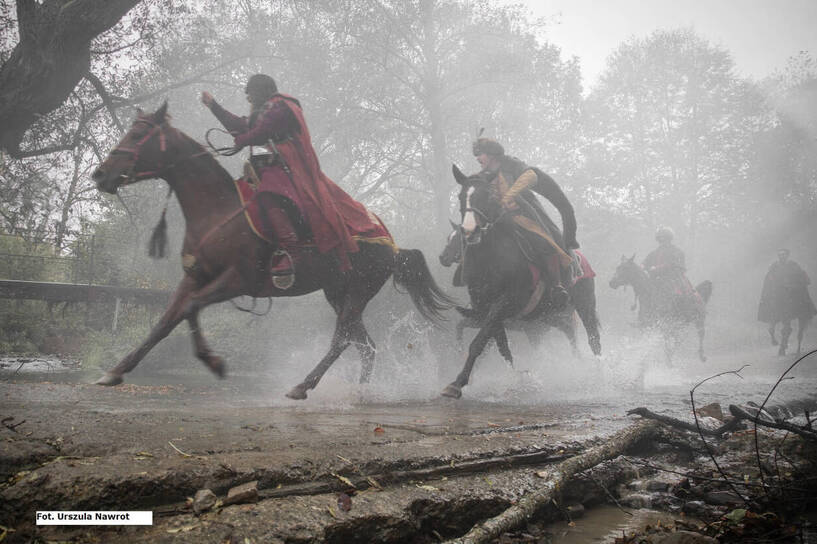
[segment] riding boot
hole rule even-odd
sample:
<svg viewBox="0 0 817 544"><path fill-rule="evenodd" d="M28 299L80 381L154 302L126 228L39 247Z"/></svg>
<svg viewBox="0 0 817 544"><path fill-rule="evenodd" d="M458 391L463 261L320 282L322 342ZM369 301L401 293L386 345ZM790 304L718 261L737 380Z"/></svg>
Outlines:
<svg viewBox="0 0 817 544"><path fill-rule="evenodd" d="M291 253L297 245L298 239L296 232L289 218L283 209L278 207L267 208L267 215L274 231L276 248L273 253L270 271L273 283L276 288L284 290L289 288L294 284L295 278L294 262Z"/></svg>

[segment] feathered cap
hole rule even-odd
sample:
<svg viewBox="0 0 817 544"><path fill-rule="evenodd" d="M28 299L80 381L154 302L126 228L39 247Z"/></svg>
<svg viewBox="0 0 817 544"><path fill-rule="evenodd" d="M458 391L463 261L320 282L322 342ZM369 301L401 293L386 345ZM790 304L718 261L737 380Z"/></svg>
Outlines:
<svg viewBox="0 0 817 544"><path fill-rule="evenodd" d="M503 146L495 140L482 137L473 142L472 147L474 156L478 156L484 153L488 155L502 156L505 154Z"/></svg>

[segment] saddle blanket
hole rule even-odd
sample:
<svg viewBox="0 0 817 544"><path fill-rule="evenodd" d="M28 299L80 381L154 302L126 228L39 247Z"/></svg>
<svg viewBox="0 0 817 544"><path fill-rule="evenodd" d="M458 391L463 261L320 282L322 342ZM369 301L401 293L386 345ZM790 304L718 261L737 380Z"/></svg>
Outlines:
<svg viewBox="0 0 817 544"><path fill-rule="evenodd" d="M270 243L274 243L272 235L264 225L269 222L262 221L261 214L268 213L255 198L256 192L255 186L241 178L234 180L235 185L240 197L246 219L256 235ZM379 218L373 213L367 210L370 221L365 227L355 229L347 225L353 238L359 242L384 244L390 246L395 253L398 249L388 230ZM305 247L314 247L314 243L310 240L298 245Z"/></svg>

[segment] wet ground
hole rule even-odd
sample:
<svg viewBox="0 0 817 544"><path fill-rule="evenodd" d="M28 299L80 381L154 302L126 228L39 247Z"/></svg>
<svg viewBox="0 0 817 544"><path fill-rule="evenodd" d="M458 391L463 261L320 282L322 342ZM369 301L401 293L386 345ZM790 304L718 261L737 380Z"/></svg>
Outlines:
<svg viewBox="0 0 817 544"><path fill-rule="evenodd" d="M282 395L294 383L293 376L237 373L220 382L203 373L126 376L129 383L109 389L89 384L98 374L60 368L59 364L11 361L0 369L0 470L7 483L0 491L1 525L18 529L8 537L14 542L36 533L47 539L108 542L223 542L234 536L253 542L435 541L437 536L450 537L481 518L495 515L537 484L536 471L551 463L619 430L633 421L625 411L640 405L681 418L689 418L689 390L700 379L750 363L740 378L726 375L699 388L695 403L761 402L792 359L755 352L715 354L706 364L690 360L676 366L629 364L615 350L603 359L584 358L554 370L505 366L494 357L478 368L461 401L437 397L441 379L435 376L426 387L401 388L395 381L358 386L350 369L330 372L306 401L290 401ZM31 528L35 510L153 510L154 526L146 528ZM185 499L207 487L222 499L232 486L256 480L262 500L254 504L228 506L196 518L184 508ZM814 361L805 361L774 397L775 403L813 396L817 379ZM348 511L338 501L337 492L351 491L350 480L357 488ZM480 469L479 463L492 459L498 462Z"/></svg>

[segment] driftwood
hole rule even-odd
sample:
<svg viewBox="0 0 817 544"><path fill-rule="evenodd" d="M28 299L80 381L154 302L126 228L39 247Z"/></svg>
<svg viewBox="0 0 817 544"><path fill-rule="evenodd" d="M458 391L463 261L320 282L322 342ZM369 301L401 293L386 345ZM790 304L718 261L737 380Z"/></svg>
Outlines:
<svg viewBox="0 0 817 544"><path fill-rule="evenodd" d="M548 471L549 475L541 489L524 497L502 513L475 526L463 537L448 541L451 544L471 544L486 543L497 537L502 533L520 526L533 516L538 509L552 501L563 485L576 474L607 460L617 457L642 440L651 436L657 431L658 425L653 422L640 422L615 434L599 445L589 449L584 453L560 463Z"/></svg>
<svg viewBox="0 0 817 544"><path fill-rule="evenodd" d="M753 408L753 413L743 407L731 404L728 409L734 418L716 429L698 428L694 424L661 414L657 414L644 407L640 407L627 411L628 415L635 414L645 418L655 420L668 426L684 430L703 434L708 436L721 437L724 433L734 431L744 422L756 422L760 426L789 431L809 440L817 441L817 431L806 427L795 425L784 420L772 417L763 412L758 415L758 410Z"/></svg>
<svg viewBox="0 0 817 544"><path fill-rule="evenodd" d="M809 440L817 441L817 431L807 427L799 426L777 418L764 417L764 412L759 412L761 415L752 414L743 407L730 404L729 409L731 414L737 419L741 419L754 422L757 417L757 425L776 429L789 431Z"/></svg>
<svg viewBox="0 0 817 544"><path fill-rule="evenodd" d="M652 419L660 422L666 425L697 433L699 430L695 424L686 422L672 417L655 413L644 407L638 407L628 411L627 415L635 414L648 419ZM737 429L740 424L740 419L736 418L725 423L716 429L700 428L700 432L708 436L720 437L725 433Z"/></svg>

